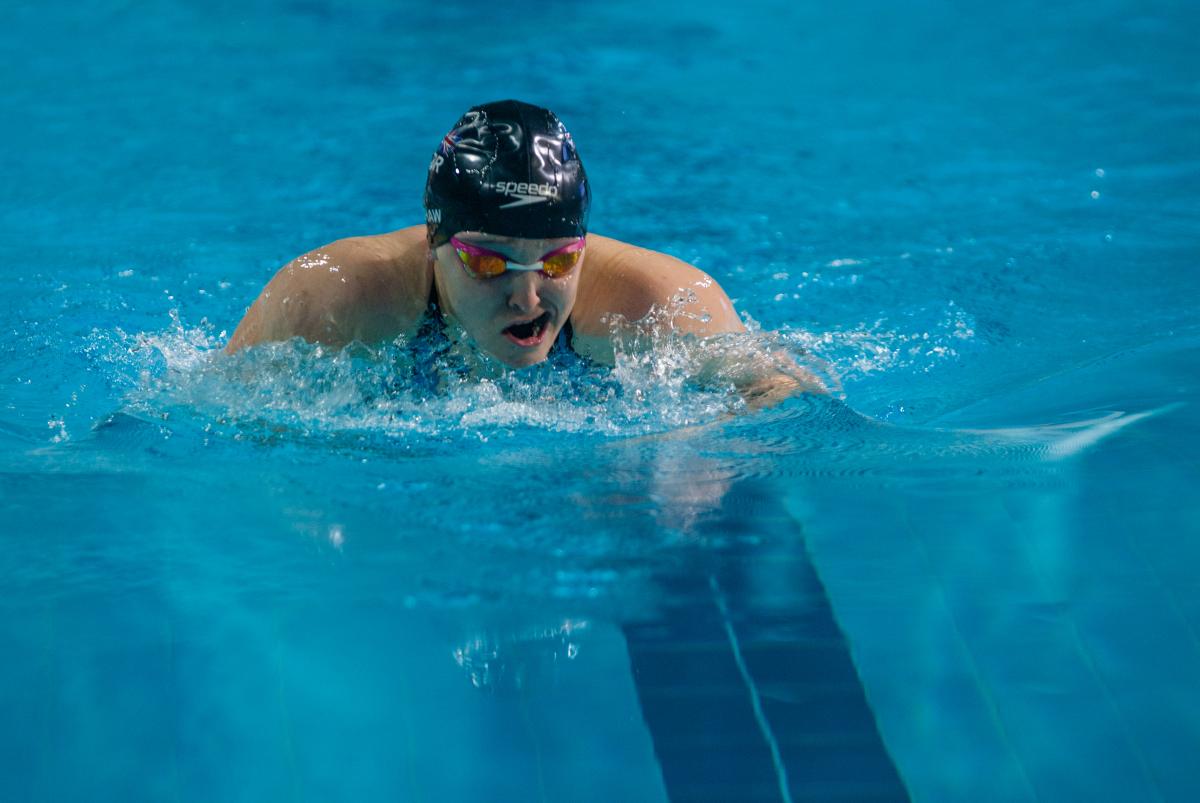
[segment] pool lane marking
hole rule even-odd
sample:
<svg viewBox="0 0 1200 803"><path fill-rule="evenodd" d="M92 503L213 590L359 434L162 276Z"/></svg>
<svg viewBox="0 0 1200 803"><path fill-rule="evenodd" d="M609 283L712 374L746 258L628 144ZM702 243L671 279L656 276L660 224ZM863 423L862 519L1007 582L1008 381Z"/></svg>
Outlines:
<svg viewBox="0 0 1200 803"><path fill-rule="evenodd" d="M923 538L912 520L911 510L904 515L908 531L912 536L915 550L928 569L934 592L948 622L952 635L961 651L962 659L984 707L999 737L1001 743L1007 750L1016 767L1021 783L1025 786L1031 800L1045 799L1037 791L1024 760L1003 719L999 705L984 679L982 670L972 648L959 624L957 616L950 603L950 596L947 591L938 566L934 561Z"/></svg>
<svg viewBox="0 0 1200 803"><path fill-rule="evenodd" d="M1133 735L1129 719L1113 691L1105 680L1104 675L1093 651L1089 649L1076 619L1069 611L1058 618L1070 635L1073 649L1085 672L1089 675L1100 691L1100 696L1108 705L1111 715L1120 726L1117 730L1150 788L1156 795L1154 799L1160 801L1165 800L1162 781L1154 770L1145 752ZM1027 548L1030 539L1022 538L1020 542L1023 555L1029 571L1042 595L1049 598L1055 595L1052 591L1055 585L1042 569L1040 563L1032 556ZM1138 414L1137 418L1152 415L1155 411Z"/></svg>
<svg viewBox="0 0 1200 803"><path fill-rule="evenodd" d="M778 745L762 707L759 693L744 661L737 636L733 629L726 600L715 576L709 574L709 584L722 619L722 623L729 642L735 663L748 692L755 719L770 751L773 764L776 772L780 793L784 803L793 803L789 787L786 770Z"/></svg>

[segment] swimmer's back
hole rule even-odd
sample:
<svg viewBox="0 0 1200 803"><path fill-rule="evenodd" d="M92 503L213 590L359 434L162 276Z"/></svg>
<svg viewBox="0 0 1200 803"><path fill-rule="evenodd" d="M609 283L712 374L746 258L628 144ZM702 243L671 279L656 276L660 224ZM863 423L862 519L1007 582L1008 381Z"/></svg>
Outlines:
<svg viewBox="0 0 1200 803"><path fill-rule="evenodd" d="M230 352L261 342L285 340L296 337L336 347L355 341L377 343L416 331L427 310L433 278L424 224L384 234L342 239L298 257L285 265L265 287L231 337L225 351ZM642 320L654 305L665 306L685 288L696 294L695 311L707 314L675 319L677 332L709 335L725 331L741 331L742 326L724 292L706 274L674 257L589 233L576 304L570 317L576 350L594 359L611 362L610 321L615 314L630 322Z"/></svg>

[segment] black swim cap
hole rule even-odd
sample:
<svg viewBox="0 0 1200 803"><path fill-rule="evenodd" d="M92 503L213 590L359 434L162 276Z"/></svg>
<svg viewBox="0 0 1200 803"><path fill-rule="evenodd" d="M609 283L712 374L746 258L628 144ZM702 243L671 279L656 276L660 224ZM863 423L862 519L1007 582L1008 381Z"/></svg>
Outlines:
<svg viewBox="0 0 1200 803"><path fill-rule="evenodd" d="M504 100L471 107L443 139L430 163L424 201L430 247L436 248L460 231L478 231L505 236L544 239L585 235L590 199L585 172L570 135L553 111L518 101Z"/></svg>

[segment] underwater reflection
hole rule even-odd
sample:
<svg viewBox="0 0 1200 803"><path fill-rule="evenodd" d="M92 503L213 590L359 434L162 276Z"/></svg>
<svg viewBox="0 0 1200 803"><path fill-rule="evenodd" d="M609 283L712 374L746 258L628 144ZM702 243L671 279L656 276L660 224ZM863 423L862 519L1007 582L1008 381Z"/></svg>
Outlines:
<svg viewBox="0 0 1200 803"><path fill-rule="evenodd" d="M518 695L526 701L556 701L555 690L572 682L562 671L569 666L589 674L591 660L613 667L603 683L628 691L653 752L668 800L726 799L798 800L843 797L901 801L908 797L878 729L848 643L834 617L825 589L807 554L804 529L783 503L776 484L757 478L739 478L719 459L697 456L695 438L641 439L618 446L605 494L584 511L593 523L587 530L621 528L624 544L642 537L642 572L614 571L604 598L565 604L588 614L564 617L558 624L480 628L453 649L453 659L472 687L494 695ZM610 635L590 648L584 641L594 627ZM555 598L543 604L558 608L564 601Z"/></svg>

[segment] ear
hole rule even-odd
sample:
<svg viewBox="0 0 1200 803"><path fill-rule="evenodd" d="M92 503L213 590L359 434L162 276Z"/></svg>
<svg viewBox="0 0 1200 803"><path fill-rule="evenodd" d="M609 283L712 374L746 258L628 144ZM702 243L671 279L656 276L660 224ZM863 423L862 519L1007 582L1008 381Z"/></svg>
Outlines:
<svg viewBox="0 0 1200 803"><path fill-rule="evenodd" d="M440 246L434 246L431 244L427 244L426 253L426 258L428 266L432 269L436 268L437 262L438 262L437 251Z"/></svg>

